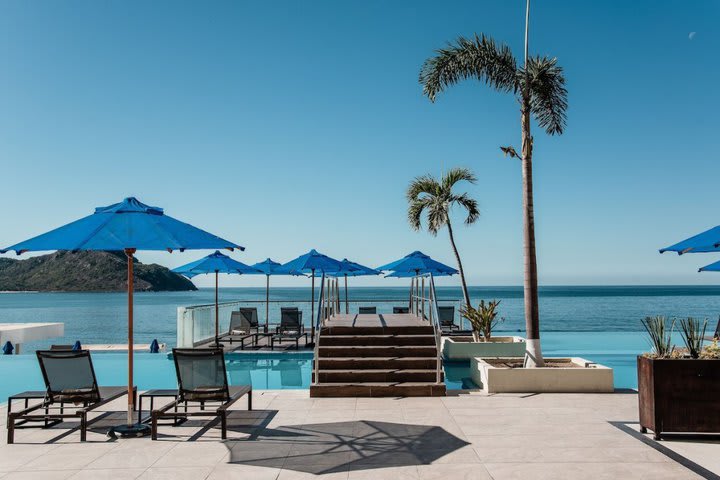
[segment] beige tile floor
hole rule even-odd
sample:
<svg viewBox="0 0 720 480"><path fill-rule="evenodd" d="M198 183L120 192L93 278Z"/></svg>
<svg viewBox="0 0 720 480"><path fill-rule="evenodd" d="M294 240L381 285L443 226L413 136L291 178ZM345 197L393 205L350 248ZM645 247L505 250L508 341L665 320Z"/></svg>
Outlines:
<svg viewBox="0 0 720 480"><path fill-rule="evenodd" d="M228 440L222 443L218 429L204 427L196 420L179 427L162 426L158 442L148 438L111 440L104 435L105 427L122 421L122 400L109 406L83 445L74 424L64 424L51 429L18 429L15 444L7 446L3 427L0 443L0 479L207 479L246 478L254 480L323 478L348 480L475 479L659 479L720 478L711 472L720 473L720 442L675 440L654 442L650 436L637 433L637 399L635 394L600 394L484 395L477 393L437 398L370 399L310 399L306 391L255 391L254 412L246 412L242 401L233 409ZM0 423L4 426L5 412L2 406ZM675 459L693 467L697 474Z"/></svg>

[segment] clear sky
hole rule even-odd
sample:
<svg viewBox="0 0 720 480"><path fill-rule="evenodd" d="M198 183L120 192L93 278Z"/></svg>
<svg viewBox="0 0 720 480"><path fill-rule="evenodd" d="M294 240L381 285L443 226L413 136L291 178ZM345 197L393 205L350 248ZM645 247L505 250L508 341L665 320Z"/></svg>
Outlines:
<svg viewBox="0 0 720 480"><path fill-rule="evenodd" d="M133 1L44 1L6 0L0 3L0 160L1 246L6 246L90 213L95 206L114 203L129 195L165 208L167 213L248 247L234 258L249 263L267 258L286 261L314 247L330 255L376 266L418 249L451 264L453 260L445 230L437 238L409 230L403 191L412 177L461 165L474 169L481 182L466 189L479 201L483 216L475 226L456 230L471 285L519 285L523 279L520 164L502 157L498 145L520 145L519 114L516 100L471 81L449 90L434 105L422 96L417 77L423 60L456 36L484 32L521 54L524 16L523 0L421 1ZM590 284L717 283L717 275L695 273L697 268L718 259L719 255L659 255L656 250L720 223L715 197L720 163L717 151L720 71L718 64L720 3L716 1L534 0L531 24L531 52L556 56L565 69L569 92L568 130L562 136L549 138L535 128L535 172L537 239L541 284ZM209 252L187 252L183 254L139 253L140 260L175 267ZM230 278L225 285L260 285L263 278ZM404 284L382 279L357 279L355 285ZM280 277L275 284L296 285L307 282Z"/></svg>

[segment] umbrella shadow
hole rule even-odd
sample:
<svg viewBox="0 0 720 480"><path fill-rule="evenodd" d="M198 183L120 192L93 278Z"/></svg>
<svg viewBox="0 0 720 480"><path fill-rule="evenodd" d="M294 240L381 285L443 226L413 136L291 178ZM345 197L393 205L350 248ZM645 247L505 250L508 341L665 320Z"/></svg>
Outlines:
<svg viewBox="0 0 720 480"><path fill-rule="evenodd" d="M392 466L408 466L430 464L442 457L470 444L437 426L414 425L375 421L349 421L329 423L286 426L275 429L267 429L250 439L242 440L228 446L230 453L229 463L287 469L314 474L321 474L381 468Z"/></svg>

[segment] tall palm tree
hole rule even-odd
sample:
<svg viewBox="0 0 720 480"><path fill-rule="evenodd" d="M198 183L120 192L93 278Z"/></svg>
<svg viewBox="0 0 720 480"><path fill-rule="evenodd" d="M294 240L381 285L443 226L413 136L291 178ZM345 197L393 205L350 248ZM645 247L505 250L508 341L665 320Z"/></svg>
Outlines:
<svg viewBox="0 0 720 480"><path fill-rule="evenodd" d="M474 174L469 169L461 168L453 168L445 174L438 180L429 175L417 177L411 182L407 190L406 197L408 201L408 219L411 227L418 232L422 227L421 219L425 212L427 228L430 233L435 236L441 228L447 227L450 241L457 263L460 274L465 306L470 306L470 300L461 259L455 242L450 215L453 206L458 206L466 210L467 214L465 221L466 226L472 224L479 218L480 214L477 202L466 193L459 194L453 193L453 188L458 182L465 181L474 184L477 180Z"/></svg>
<svg viewBox="0 0 720 480"><path fill-rule="evenodd" d="M567 92L562 68L558 66L556 58L528 56L529 4L527 0L526 16L524 64L520 67L508 46L496 44L493 39L482 34L471 39L461 37L447 47L439 50L423 64L419 79L423 87L423 93L434 103L436 96L450 86L467 79L476 79L501 92L514 94L519 101L521 117L521 155L512 146L500 147L506 155L520 159L522 168L524 224L524 250L525 264L524 281L525 319L527 336L525 366L532 367L545 365L540 345L537 268L535 240L532 171L533 139L531 132L531 115L549 135L562 134L566 124Z"/></svg>

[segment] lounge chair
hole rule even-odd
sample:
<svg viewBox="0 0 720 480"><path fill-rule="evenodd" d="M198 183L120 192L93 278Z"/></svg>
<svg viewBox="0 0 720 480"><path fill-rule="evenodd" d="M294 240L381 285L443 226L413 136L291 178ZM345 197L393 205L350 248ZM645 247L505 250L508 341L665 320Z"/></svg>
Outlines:
<svg viewBox="0 0 720 480"><path fill-rule="evenodd" d="M105 387L98 387L90 353L86 350L75 351L69 350L36 351L46 390L41 402L17 412L8 411L7 420L7 444L13 443L15 428L30 422L42 422L41 427L47 427L60 423L65 419L71 418L78 419L80 423L80 440L85 442L88 425L93 422L88 420L88 413L128 393L126 387L121 386Z"/></svg>
<svg viewBox="0 0 720 480"><path fill-rule="evenodd" d="M443 333L450 333L455 330L459 330L459 326L454 322L455 314L455 306L438 306L437 308L440 326Z"/></svg>
<svg viewBox="0 0 720 480"><path fill-rule="evenodd" d="M302 323L302 312L295 307L291 307L287 308L281 308L281 321L279 326L277 327L276 334L271 337L271 350L274 349L274 344L276 340L280 345L283 340L293 340L296 344L296 349L299 349L299 341L303 336L305 339L305 343L307 346L307 334Z"/></svg>
<svg viewBox="0 0 720 480"><path fill-rule="evenodd" d="M718 322L715 331L713 335L713 340L720 340L720 319L719 317Z"/></svg>
<svg viewBox="0 0 720 480"><path fill-rule="evenodd" d="M259 333L259 325L257 312L257 308L241 308L237 311L231 312L231 317L228 332L220 337L220 340L226 340L231 344L235 341L241 341L244 345L244 340Z"/></svg>
<svg viewBox="0 0 720 480"><path fill-rule="evenodd" d="M376 314L377 310L375 306L369 306L365 307L359 307L359 314Z"/></svg>
<svg viewBox="0 0 720 480"><path fill-rule="evenodd" d="M394 308L393 306L393 314L408 314L409 312L409 307L399 307L395 306Z"/></svg>
<svg viewBox="0 0 720 480"><path fill-rule="evenodd" d="M248 410L252 410L252 385L234 386L228 386L223 350L219 348L202 348L194 349L174 348L173 354L178 384L177 396L175 400L159 409L153 410L151 414L151 435L153 440L157 440L158 419L173 419L173 425L178 424L177 420L192 417L211 417L211 421L219 418L221 422L221 439L227 439L227 411L229 407L243 396L248 394ZM198 406L199 410L188 411L188 407ZM213 407L208 409L208 403L218 405ZM178 407L183 407L183 411L178 411Z"/></svg>

